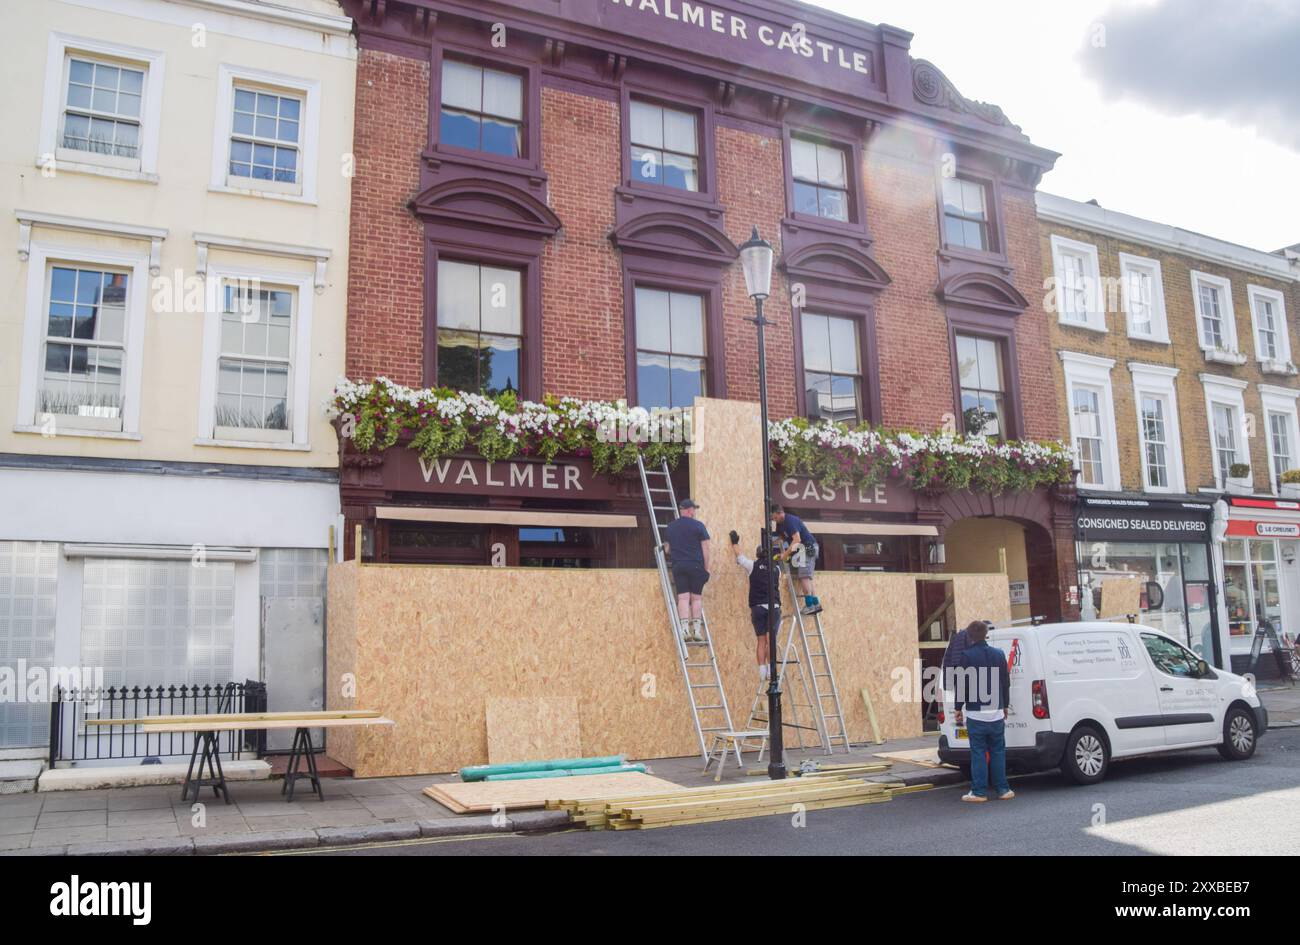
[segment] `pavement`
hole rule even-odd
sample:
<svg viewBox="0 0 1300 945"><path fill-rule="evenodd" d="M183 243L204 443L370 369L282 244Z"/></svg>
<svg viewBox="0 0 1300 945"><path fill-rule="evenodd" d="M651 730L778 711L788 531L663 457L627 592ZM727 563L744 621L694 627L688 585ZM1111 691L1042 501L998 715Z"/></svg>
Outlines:
<svg viewBox="0 0 1300 945"><path fill-rule="evenodd" d="M279 780L230 783L231 805L205 791L200 810L181 800L179 785L0 795L0 855L189 855L351 848L370 845L401 851L407 845L456 837L491 835L500 842L512 835L561 830L569 826L563 812L522 811L506 815L457 815L420 792L432 782L459 780L454 773L373 779L323 778L326 800L320 801L300 784L294 802L285 802ZM882 761L877 754L935 749L938 740L932 735L825 756L821 751L786 749L787 770L794 771L802 760L836 763ZM1300 686L1260 690L1271 720L1300 750ZM945 787L965 783L955 769L894 761L889 769L868 779ZM652 774L687 787L713 783L713 773L704 774L699 756L646 761ZM724 769L724 782L754 780L732 762ZM926 810L937 802L906 798L879 807L907 804ZM1261 742L1261 755L1283 741L1268 735ZM819 823L833 814L853 816L829 811L819 812ZM1219 759L1212 751L1188 753ZM627 834L658 834L664 831L634 831ZM494 844L489 852L506 852ZM708 832L703 824L690 830ZM1147 761L1126 764L1163 764Z"/></svg>
<svg viewBox="0 0 1300 945"><path fill-rule="evenodd" d="M981 857L1001 855L1070 856L1214 856L1293 855L1300 844L1300 727L1288 726L1266 734L1252 760L1225 762L1212 747L1115 762L1104 782L1088 788L1066 783L1057 771L1012 778L1015 799L975 804L961 802L964 782L895 798L887 803L808 811L800 818L793 810L760 818L642 830L592 832L578 829L526 836L510 835L444 838L313 851L319 855L375 856L734 856L807 855L908 856ZM1215 878L1238 879L1229 860Z"/></svg>

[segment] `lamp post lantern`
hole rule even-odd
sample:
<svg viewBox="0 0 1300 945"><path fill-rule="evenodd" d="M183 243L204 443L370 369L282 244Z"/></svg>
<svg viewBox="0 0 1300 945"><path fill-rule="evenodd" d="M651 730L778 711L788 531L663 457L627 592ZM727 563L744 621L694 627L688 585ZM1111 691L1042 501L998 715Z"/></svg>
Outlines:
<svg viewBox="0 0 1300 945"><path fill-rule="evenodd" d="M762 239L755 225L749 240L740 247L740 257L748 295L755 301L756 316L752 320L756 325L761 423L763 480L762 554L768 566L767 634L769 645L769 677L768 700L769 738L770 750L768 772L771 779L778 780L786 777L783 747L783 728L777 654L777 623L774 619L775 606L780 600L772 556L771 532L769 526L772 498L765 348L765 321L763 311L764 302L770 294L773 254L772 244Z"/></svg>

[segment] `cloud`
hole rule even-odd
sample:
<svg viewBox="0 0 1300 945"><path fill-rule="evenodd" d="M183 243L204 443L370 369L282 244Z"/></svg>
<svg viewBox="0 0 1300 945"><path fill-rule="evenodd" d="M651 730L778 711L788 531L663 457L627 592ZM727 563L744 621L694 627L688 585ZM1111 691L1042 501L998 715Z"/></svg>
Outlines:
<svg viewBox="0 0 1300 945"><path fill-rule="evenodd" d="M1084 74L1096 82L1104 99L1136 101L1173 116L1198 115L1256 127L1261 135L1300 151L1300 4L1292 0L1161 0L1152 4L1115 9L1100 16L1091 28L1080 56Z"/></svg>

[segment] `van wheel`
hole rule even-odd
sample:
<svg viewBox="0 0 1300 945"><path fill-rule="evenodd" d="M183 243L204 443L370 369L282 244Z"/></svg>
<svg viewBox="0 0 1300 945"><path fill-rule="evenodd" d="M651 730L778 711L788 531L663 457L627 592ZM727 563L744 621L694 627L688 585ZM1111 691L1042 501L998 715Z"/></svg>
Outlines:
<svg viewBox="0 0 1300 945"><path fill-rule="evenodd" d="M1094 784L1104 779L1109 763L1109 751L1105 739L1097 729L1085 725L1075 729L1069 737L1061 763L1061 769L1067 780L1076 784Z"/></svg>
<svg viewBox="0 0 1300 945"><path fill-rule="evenodd" d="M1257 733L1255 720L1251 713L1240 706L1236 706L1229 709L1225 717L1223 742L1217 748L1220 754L1227 760L1242 760L1250 758L1255 752L1257 741Z"/></svg>

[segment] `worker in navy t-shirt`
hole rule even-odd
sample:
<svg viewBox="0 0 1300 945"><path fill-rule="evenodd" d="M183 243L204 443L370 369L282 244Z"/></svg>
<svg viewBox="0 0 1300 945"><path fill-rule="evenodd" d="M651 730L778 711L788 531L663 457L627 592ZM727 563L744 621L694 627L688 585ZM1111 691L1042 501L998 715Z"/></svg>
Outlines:
<svg viewBox="0 0 1300 945"><path fill-rule="evenodd" d="M702 591L710 576L707 566L711 538L706 527L695 517L699 506L688 497L679 502L680 516L666 526L664 548L671 558L671 568L677 595L677 610L683 643L705 643L702 613Z"/></svg>
<svg viewBox="0 0 1300 945"><path fill-rule="evenodd" d="M811 616L823 611L819 599L815 594L813 578L815 562L818 555L818 545L813 535L800 518L785 511L781 505L773 505L771 509L772 518L776 525L778 534L785 543L785 550L781 556L783 560L789 561L799 582L800 591L804 598L803 614Z"/></svg>

